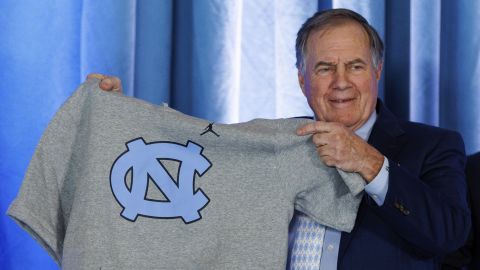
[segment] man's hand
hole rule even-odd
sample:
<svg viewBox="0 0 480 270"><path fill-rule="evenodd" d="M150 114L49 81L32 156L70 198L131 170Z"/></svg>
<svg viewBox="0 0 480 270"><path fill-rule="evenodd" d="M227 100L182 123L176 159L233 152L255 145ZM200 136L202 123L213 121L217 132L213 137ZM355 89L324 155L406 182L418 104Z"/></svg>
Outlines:
<svg viewBox="0 0 480 270"><path fill-rule="evenodd" d="M297 135L303 136L308 135L312 135L312 140L316 147L321 160L328 166L334 166L345 171L352 172L359 172L364 179L368 183L374 179L379 172L383 164L384 156L377 150L342 124L340 123L316 121L305 125L297 129Z"/></svg>
<svg viewBox="0 0 480 270"><path fill-rule="evenodd" d="M95 78L100 79L100 81L99 85L102 90L109 91L122 92L122 88L121 81L118 77L111 76L99 74L97 73L92 73L87 76L87 79Z"/></svg>

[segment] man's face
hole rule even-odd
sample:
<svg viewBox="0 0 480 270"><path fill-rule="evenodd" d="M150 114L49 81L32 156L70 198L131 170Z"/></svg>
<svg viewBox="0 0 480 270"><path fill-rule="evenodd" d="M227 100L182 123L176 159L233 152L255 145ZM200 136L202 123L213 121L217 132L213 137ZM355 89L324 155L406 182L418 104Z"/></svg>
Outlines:
<svg viewBox="0 0 480 270"><path fill-rule="evenodd" d="M372 62L368 36L360 25L350 22L311 33L307 41L307 48L304 62L305 66L305 73L299 72L299 81L301 88L318 120L330 122L339 122L353 130L360 128L368 119L371 114L375 109L378 92L378 82L381 72L381 63L376 70Z"/></svg>

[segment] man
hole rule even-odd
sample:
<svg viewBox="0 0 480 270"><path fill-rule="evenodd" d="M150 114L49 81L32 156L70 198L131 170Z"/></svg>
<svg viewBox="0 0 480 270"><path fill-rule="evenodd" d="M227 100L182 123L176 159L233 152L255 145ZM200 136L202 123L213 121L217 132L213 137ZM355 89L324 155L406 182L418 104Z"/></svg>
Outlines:
<svg viewBox="0 0 480 270"><path fill-rule="evenodd" d="M361 15L347 9L335 9L317 13L306 21L298 33L296 46L299 83L318 121L299 128L296 133L300 136L312 136L320 158L328 165L352 172L358 172L367 183L365 196L360 207L354 230L350 233L340 233L328 228L323 237L320 225L314 223L304 216L296 216L291 227L292 242L296 241L302 226L320 228L318 236L324 247L321 255L313 264L309 262L291 263L301 258L318 258L308 251L298 249L306 246L292 244L290 268L312 266L323 269L371 269L437 269L440 257L462 245L470 227L470 215L467 204L464 170L465 158L463 142L459 134L439 128L398 120L378 99L378 85L383 65L383 44L377 33ZM100 86L104 89L122 89L118 78L95 75L103 80Z"/></svg>

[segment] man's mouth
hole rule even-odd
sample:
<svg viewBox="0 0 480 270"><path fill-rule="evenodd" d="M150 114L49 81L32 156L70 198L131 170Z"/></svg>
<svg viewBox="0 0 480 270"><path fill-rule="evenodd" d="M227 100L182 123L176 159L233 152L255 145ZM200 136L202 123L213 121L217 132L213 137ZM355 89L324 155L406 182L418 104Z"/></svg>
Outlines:
<svg viewBox="0 0 480 270"><path fill-rule="evenodd" d="M337 104L341 104L353 101L355 99L353 98L347 98L343 99L330 99L330 102Z"/></svg>

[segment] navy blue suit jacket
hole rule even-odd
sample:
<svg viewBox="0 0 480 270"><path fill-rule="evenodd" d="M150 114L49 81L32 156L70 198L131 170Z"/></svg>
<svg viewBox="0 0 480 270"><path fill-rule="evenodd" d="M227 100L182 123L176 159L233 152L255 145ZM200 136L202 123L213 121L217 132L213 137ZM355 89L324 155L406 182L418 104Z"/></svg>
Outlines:
<svg viewBox="0 0 480 270"><path fill-rule="evenodd" d="M363 198L354 228L351 233L342 233L338 262L338 269L375 269L439 269L440 260L443 255L456 249L462 245L467 237L471 223L470 212L467 204L465 174L465 156L463 140L458 133L443 129L397 119L379 100L377 106L378 116L368 142L389 159L389 185L384 204L380 208L367 194Z"/></svg>

